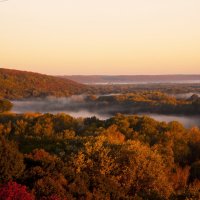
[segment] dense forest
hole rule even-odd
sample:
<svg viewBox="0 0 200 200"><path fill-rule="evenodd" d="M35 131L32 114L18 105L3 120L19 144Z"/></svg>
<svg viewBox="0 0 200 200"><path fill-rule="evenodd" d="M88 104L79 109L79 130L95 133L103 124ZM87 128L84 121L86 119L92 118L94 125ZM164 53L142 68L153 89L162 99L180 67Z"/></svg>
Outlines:
<svg viewBox="0 0 200 200"><path fill-rule="evenodd" d="M148 84L116 84L96 85L88 85L88 90L90 93L91 94L122 94L138 92L149 91L157 91L169 94L179 94L196 93L200 93L200 83L154 83L150 83Z"/></svg>
<svg viewBox="0 0 200 200"><path fill-rule="evenodd" d="M89 104L89 110L98 110L105 113L111 114L122 113L126 114L149 113L169 114L186 115L199 115L200 111L200 99L199 95L195 94L192 95L188 98L180 99L168 94L157 91L147 91L143 92L138 92L122 94L106 95L101 95L97 96L93 95L87 97L86 100ZM101 110L102 106L105 110Z"/></svg>
<svg viewBox="0 0 200 200"><path fill-rule="evenodd" d="M0 97L10 99L18 99L36 97L55 96L59 97L60 96L71 96L69 95L84 93L86 89L84 85L74 82L70 80L60 78L36 73L22 71L6 69L0 68Z"/></svg>
<svg viewBox="0 0 200 200"><path fill-rule="evenodd" d="M14 70L0 69L0 200L69 200L73 199L92 200L183 200L200 199L200 127L195 127L187 129L177 121L168 122L159 122L147 116L132 115L140 113L157 113L187 115L199 115L200 109L200 84L165 84L121 85L84 85L60 78L34 73ZM20 99L22 104L28 99L28 106L32 101L43 101L38 104L50 111L56 107L59 111L70 110L77 111L83 109L113 116L103 120L95 117L85 118L75 118L66 114L54 114L28 113L18 114L10 112L15 101Z"/></svg>
<svg viewBox="0 0 200 200"><path fill-rule="evenodd" d="M196 127L190 129L186 129L179 123L174 121L169 123L161 122L156 121L146 116L141 117L134 115L130 116L126 116L119 114L106 120L100 120L95 117L89 118L74 118L65 114L0 114L0 133L1 137L0 142L0 199L11 199L14 192L16 199L43 199L47 200L76 199L133 199L137 200L144 199L158 200L171 199L200 199L200 130Z"/></svg>

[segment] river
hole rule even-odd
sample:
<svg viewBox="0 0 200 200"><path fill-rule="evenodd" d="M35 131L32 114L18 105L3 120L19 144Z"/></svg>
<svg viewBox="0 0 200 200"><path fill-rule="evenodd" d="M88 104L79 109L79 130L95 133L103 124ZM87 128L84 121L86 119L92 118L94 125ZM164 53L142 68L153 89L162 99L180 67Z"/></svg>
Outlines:
<svg viewBox="0 0 200 200"><path fill-rule="evenodd" d="M68 98L68 103L66 107L66 99L64 99L57 101L51 99L47 101L36 100L16 101L11 102L14 104L12 112L17 113L37 112L44 113L50 113L54 114L61 113L65 113L77 118L79 117L83 117L83 118L95 116L100 119L106 119L110 117L112 117L112 115L106 113L106 109L104 114L102 114L102 107L101 112L98 112L98 110L94 111L89 110L88 104L84 109L82 105L80 108L75 105L73 105L74 100L73 98L71 102ZM199 126L200 128L200 116L185 116L169 115L146 113L141 113L137 115L147 115L153 118L158 121L163 121L167 122L174 121L178 121L183 124L186 128L189 128L195 126ZM77 101L81 102L81 99L78 99Z"/></svg>

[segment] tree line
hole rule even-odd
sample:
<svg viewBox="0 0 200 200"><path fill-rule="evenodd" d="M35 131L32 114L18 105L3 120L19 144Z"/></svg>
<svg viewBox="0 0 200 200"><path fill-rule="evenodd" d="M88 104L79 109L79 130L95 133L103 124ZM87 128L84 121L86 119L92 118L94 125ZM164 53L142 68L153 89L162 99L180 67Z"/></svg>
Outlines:
<svg viewBox="0 0 200 200"><path fill-rule="evenodd" d="M169 123L159 122L149 117L133 115L129 116L118 114L106 120L100 120L96 117L86 118L74 118L65 114L11 114L0 114L0 199L7 197L12 199L13 191L15 191L16 198L21 199L22 195L27 199L44 199L48 200L75 199L150 199L154 200L169 199L200 199L200 130L196 127L189 129L184 128L180 123L175 121Z"/></svg>

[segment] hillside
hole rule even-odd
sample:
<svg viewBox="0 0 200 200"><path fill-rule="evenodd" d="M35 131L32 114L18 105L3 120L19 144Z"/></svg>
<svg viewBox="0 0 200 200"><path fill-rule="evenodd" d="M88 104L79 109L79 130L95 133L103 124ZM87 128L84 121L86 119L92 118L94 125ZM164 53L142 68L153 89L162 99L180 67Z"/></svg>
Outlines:
<svg viewBox="0 0 200 200"><path fill-rule="evenodd" d="M72 76L62 76L65 78L75 81L85 84L115 84L134 83L139 83L137 84L144 83L200 83L200 75L122 75L118 76L112 75L107 76L105 75L74 75Z"/></svg>
<svg viewBox="0 0 200 200"><path fill-rule="evenodd" d="M87 87L83 85L70 80L52 76L45 75L37 73L22 71L8 69L0 68L0 97L6 98L9 99L16 99L36 97L52 96L56 96L60 97L63 96L69 96L75 94L79 94L85 92L86 88Z"/></svg>

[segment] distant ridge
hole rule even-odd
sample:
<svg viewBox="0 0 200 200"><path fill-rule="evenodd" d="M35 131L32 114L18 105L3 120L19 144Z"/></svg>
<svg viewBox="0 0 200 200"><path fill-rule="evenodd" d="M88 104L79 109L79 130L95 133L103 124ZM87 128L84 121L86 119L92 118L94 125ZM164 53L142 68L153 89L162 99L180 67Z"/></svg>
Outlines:
<svg viewBox="0 0 200 200"><path fill-rule="evenodd" d="M62 77L75 81L86 84L122 84L129 83L127 84L134 83L200 83L200 75L182 75L177 74L173 75L78 75L66 76L62 76Z"/></svg>
<svg viewBox="0 0 200 200"><path fill-rule="evenodd" d="M79 94L83 93L86 89L87 88L83 84L77 83L71 80L60 78L62 77L56 77L32 72L22 71L10 69L0 68L0 97L11 99L16 99L36 97L53 96L59 96L57 97L65 96L69 96L75 94Z"/></svg>

